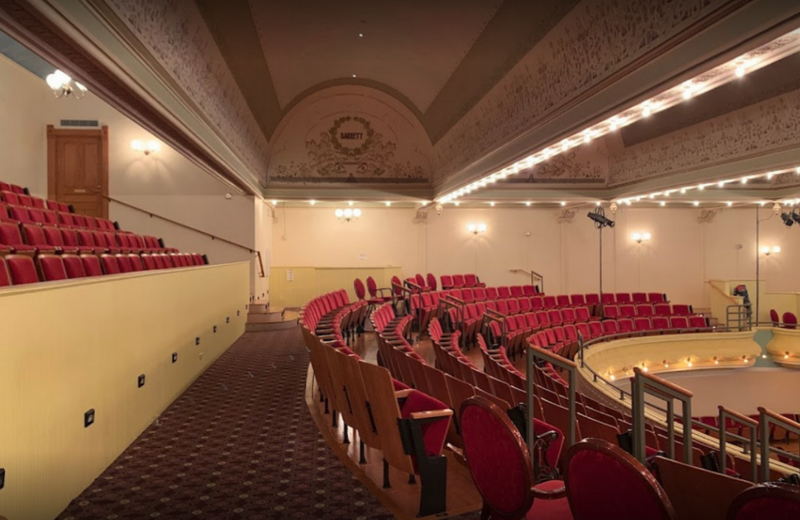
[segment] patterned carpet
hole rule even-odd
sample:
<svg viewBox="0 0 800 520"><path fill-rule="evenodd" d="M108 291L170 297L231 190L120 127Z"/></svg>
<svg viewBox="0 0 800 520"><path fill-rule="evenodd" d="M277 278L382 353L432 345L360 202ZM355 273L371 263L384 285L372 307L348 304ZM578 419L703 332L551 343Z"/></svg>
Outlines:
<svg viewBox="0 0 800 520"><path fill-rule="evenodd" d="M63 520L84 519L204 518L209 519L383 519L392 517L327 448L309 414L304 401L304 387L308 362L299 329L245 334L225 353L140 436L102 475L66 508L59 517Z"/></svg>

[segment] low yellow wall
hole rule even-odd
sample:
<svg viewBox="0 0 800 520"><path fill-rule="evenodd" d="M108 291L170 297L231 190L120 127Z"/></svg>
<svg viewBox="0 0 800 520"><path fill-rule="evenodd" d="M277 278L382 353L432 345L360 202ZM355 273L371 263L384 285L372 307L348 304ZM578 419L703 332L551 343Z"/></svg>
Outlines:
<svg viewBox="0 0 800 520"><path fill-rule="evenodd" d="M771 340L767 345L766 349L774 362L781 365L795 368L800 367L800 329L792 329L772 328L773 336Z"/></svg>
<svg viewBox="0 0 800 520"><path fill-rule="evenodd" d="M5 489L0 490L0 514L12 520L51 519L98 476L178 395L244 332L249 286L249 262L244 262L148 273L137 273L0 290L0 415L0 466L6 469ZM95 409L95 424L84 428L84 411ZM145 386L137 388L138 374L146 374ZM177 363L172 363L172 352L178 353Z"/></svg>
<svg viewBox="0 0 800 520"><path fill-rule="evenodd" d="M277 310L289 307L298 307L303 305L313 298L321 294L343 288L347 289L350 298L354 300L353 282L355 278L360 278L364 283L368 276L372 276L376 281L379 287L390 287L390 281L392 276L403 278L402 268L397 266L377 267L341 267L273 266L270 270L270 307Z"/></svg>

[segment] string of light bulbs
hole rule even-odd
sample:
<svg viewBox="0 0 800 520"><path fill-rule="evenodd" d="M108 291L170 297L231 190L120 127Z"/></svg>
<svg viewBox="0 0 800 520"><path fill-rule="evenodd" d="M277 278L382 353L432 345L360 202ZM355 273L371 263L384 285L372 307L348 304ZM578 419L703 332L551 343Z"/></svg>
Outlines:
<svg viewBox="0 0 800 520"><path fill-rule="evenodd" d="M795 30L699 75L620 112L600 122L580 130L557 142L540 149L506 167L487 175L480 179L455 190L450 191L435 200L440 203L454 203L466 195L528 169L555 156L619 129L742 77L751 72L762 68L800 49L800 28Z"/></svg>

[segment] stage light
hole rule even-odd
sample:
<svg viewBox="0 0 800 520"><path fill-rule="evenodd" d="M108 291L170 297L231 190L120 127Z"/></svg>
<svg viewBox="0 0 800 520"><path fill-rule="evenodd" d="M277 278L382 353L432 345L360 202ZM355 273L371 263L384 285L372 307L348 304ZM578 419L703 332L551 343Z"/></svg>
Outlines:
<svg viewBox="0 0 800 520"><path fill-rule="evenodd" d="M797 214L793 211L792 213L784 212L780 214L782 220L787 227L791 227L795 222L795 221L792 216L792 214Z"/></svg>
<svg viewBox="0 0 800 520"><path fill-rule="evenodd" d="M592 220L597 228L610 227L614 227L615 222L605 216L604 211L602 207L597 207L591 212L587 213L587 217Z"/></svg>

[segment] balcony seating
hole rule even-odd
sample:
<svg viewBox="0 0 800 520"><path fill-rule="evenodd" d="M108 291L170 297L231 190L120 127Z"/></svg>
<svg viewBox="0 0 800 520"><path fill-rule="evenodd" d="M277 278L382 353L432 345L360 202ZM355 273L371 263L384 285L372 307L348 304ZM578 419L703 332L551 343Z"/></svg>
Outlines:
<svg viewBox="0 0 800 520"><path fill-rule="evenodd" d="M787 520L800 518L800 490L797 486L771 483L767 483L750 487L738 495L733 501L728 511L727 520Z"/></svg>
<svg viewBox="0 0 800 520"><path fill-rule="evenodd" d="M465 400L460 408L460 423L466 461L475 484L483 499L482 518L498 518L513 520L526 518L571 519L569 505L564 498L563 482L555 480L534 484L529 451L519 432L501 408L483 397L473 397Z"/></svg>
<svg viewBox="0 0 800 520"><path fill-rule="evenodd" d="M427 286L431 289L429 290L436 291L437 289L437 281L435 276L431 273L427 273L426 278Z"/></svg>
<svg viewBox="0 0 800 520"><path fill-rule="evenodd" d="M39 282L40 281L34 261L31 256L25 255L12 254L5 257L5 261L9 270L11 285L20 285Z"/></svg>
<svg viewBox="0 0 800 520"><path fill-rule="evenodd" d="M769 310L770 319L773 327L778 327L780 324L780 320L778 312L774 308Z"/></svg>
<svg viewBox="0 0 800 520"><path fill-rule="evenodd" d="M43 281L51 281L64 280L68 278L65 266L61 256L53 254L40 254L37 258Z"/></svg>
<svg viewBox="0 0 800 520"><path fill-rule="evenodd" d="M797 326L797 319L796 315L790 312L785 312L782 317L783 323L784 328L791 329L795 329Z"/></svg>
<svg viewBox="0 0 800 520"><path fill-rule="evenodd" d="M649 471L632 456L613 444L599 439L589 439L580 441L568 449L566 456L566 491L573 517L577 520L588 520L626 518L641 520L673 520L678 518L666 493Z"/></svg>
<svg viewBox="0 0 800 520"><path fill-rule="evenodd" d="M0 255L0 287L2 287L11 285L10 273L9 273L7 265L5 259Z"/></svg>

